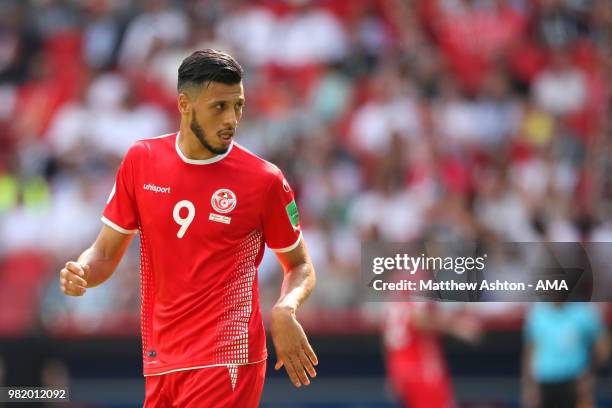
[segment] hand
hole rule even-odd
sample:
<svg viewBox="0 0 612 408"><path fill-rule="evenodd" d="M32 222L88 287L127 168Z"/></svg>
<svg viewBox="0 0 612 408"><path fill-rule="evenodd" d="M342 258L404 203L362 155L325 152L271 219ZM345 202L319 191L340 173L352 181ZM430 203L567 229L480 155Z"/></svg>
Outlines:
<svg viewBox="0 0 612 408"><path fill-rule="evenodd" d="M310 381L306 372L313 378L317 375L313 366L318 365L318 360L313 350L308 341L303 329L295 317L294 310L277 306L273 308L271 315L271 332L273 341L277 356L277 362L274 369L277 370L284 366L290 379L295 386L299 388L302 384L309 385Z"/></svg>
<svg viewBox="0 0 612 408"><path fill-rule="evenodd" d="M468 316L460 316L454 320L452 328L452 333L458 338L468 343L473 344L477 343L480 339L482 335L482 329L481 324L478 319Z"/></svg>
<svg viewBox="0 0 612 408"><path fill-rule="evenodd" d="M89 274L89 265L81 265L80 263L69 261L60 272L59 282L61 291L66 295L73 296L81 296L86 292L87 284L87 278Z"/></svg>

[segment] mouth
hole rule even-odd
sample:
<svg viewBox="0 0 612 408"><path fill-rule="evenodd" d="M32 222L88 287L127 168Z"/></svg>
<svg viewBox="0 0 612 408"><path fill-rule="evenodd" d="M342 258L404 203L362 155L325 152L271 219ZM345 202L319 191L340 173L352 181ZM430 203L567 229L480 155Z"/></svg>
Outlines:
<svg viewBox="0 0 612 408"><path fill-rule="evenodd" d="M229 144L231 141L234 135L234 132L232 131L228 131L226 132L222 132L218 133L218 136L220 140L226 144Z"/></svg>

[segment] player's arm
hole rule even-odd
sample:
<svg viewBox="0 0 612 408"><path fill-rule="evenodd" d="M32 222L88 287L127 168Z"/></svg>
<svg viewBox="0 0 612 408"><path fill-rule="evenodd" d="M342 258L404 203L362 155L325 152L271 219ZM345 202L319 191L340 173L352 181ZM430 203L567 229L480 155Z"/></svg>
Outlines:
<svg viewBox="0 0 612 408"><path fill-rule="evenodd" d="M134 234L123 234L105 225L103 225L97 238L91 247L87 249L81 254L76 262L72 261L67 262L65 266L60 272L60 288L64 294L72 296L80 296L84 294L87 288L95 287L108 279L113 273L134 236Z"/></svg>
<svg viewBox="0 0 612 408"><path fill-rule="evenodd" d="M610 336L603 322L603 316L604 318L603 310L601 310L596 306L594 316L589 320L591 324L589 324L590 328L593 332L594 341L592 347L592 362L595 370L606 365L610 357L612 350L612 346Z"/></svg>
<svg viewBox="0 0 612 408"><path fill-rule="evenodd" d="M522 407L527 408L538 407L540 398L538 385L532 371L532 364L536 350L534 342L536 330L535 327L535 321L534 312L532 309L531 312L527 313L523 330L523 346L521 366L521 391Z"/></svg>
<svg viewBox="0 0 612 408"><path fill-rule="evenodd" d="M596 369L597 368L605 366L611 354L611 346L612 346L610 337L606 331L604 330L600 336L596 340L593 346L593 356Z"/></svg>
<svg viewBox="0 0 612 408"><path fill-rule="evenodd" d="M521 391L522 407L529 408L535 407L538 405L539 397L539 393L537 384L531 372L531 363L533 356L533 344L527 342L524 346L521 364Z"/></svg>
<svg viewBox="0 0 612 408"><path fill-rule="evenodd" d="M431 331L450 335L469 343L476 343L480 338L482 334L482 329L479 320L474 316L467 314L446 313L439 310L432 310L426 307L422 307L414 311L413 315L413 319L415 326L424 331Z"/></svg>
<svg viewBox="0 0 612 408"><path fill-rule="evenodd" d="M302 327L296 319L296 310L304 302L315 287L316 279L313 265L303 240L296 248L290 251L281 253L277 252L277 256L284 269L284 276L280 296L273 308L271 314L271 333L277 356L276 371L284 366L293 384L298 388L303 384L307 386L310 382L307 373L312 377L317 376L314 366L318 364L317 358L310 344Z"/></svg>

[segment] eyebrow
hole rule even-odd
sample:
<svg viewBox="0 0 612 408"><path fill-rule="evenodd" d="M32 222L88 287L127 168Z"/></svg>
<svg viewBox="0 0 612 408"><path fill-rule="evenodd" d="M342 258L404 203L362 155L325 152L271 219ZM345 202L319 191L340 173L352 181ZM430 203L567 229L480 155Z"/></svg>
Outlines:
<svg viewBox="0 0 612 408"><path fill-rule="evenodd" d="M220 103L224 103L233 101L235 99L219 99L217 100L213 100L209 102L210 105L214 105ZM237 102L245 103L245 98L241 97L239 98L238 98Z"/></svg>

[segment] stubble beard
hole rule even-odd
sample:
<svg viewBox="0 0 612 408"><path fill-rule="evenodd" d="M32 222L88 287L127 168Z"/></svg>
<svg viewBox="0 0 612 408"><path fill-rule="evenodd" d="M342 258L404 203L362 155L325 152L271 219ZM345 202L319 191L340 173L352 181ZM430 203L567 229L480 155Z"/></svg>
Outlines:
<svg viewBox="0 0 612 408"><path fill-rule="evenodd" d="M214 154L219 155L226 153L229 147L214 147L206 140L206 136L204 131L195 118L196 116L196 112L194 108L192 119L190 125L191 130L199 141L202 146L209 151Z"/></svg>

